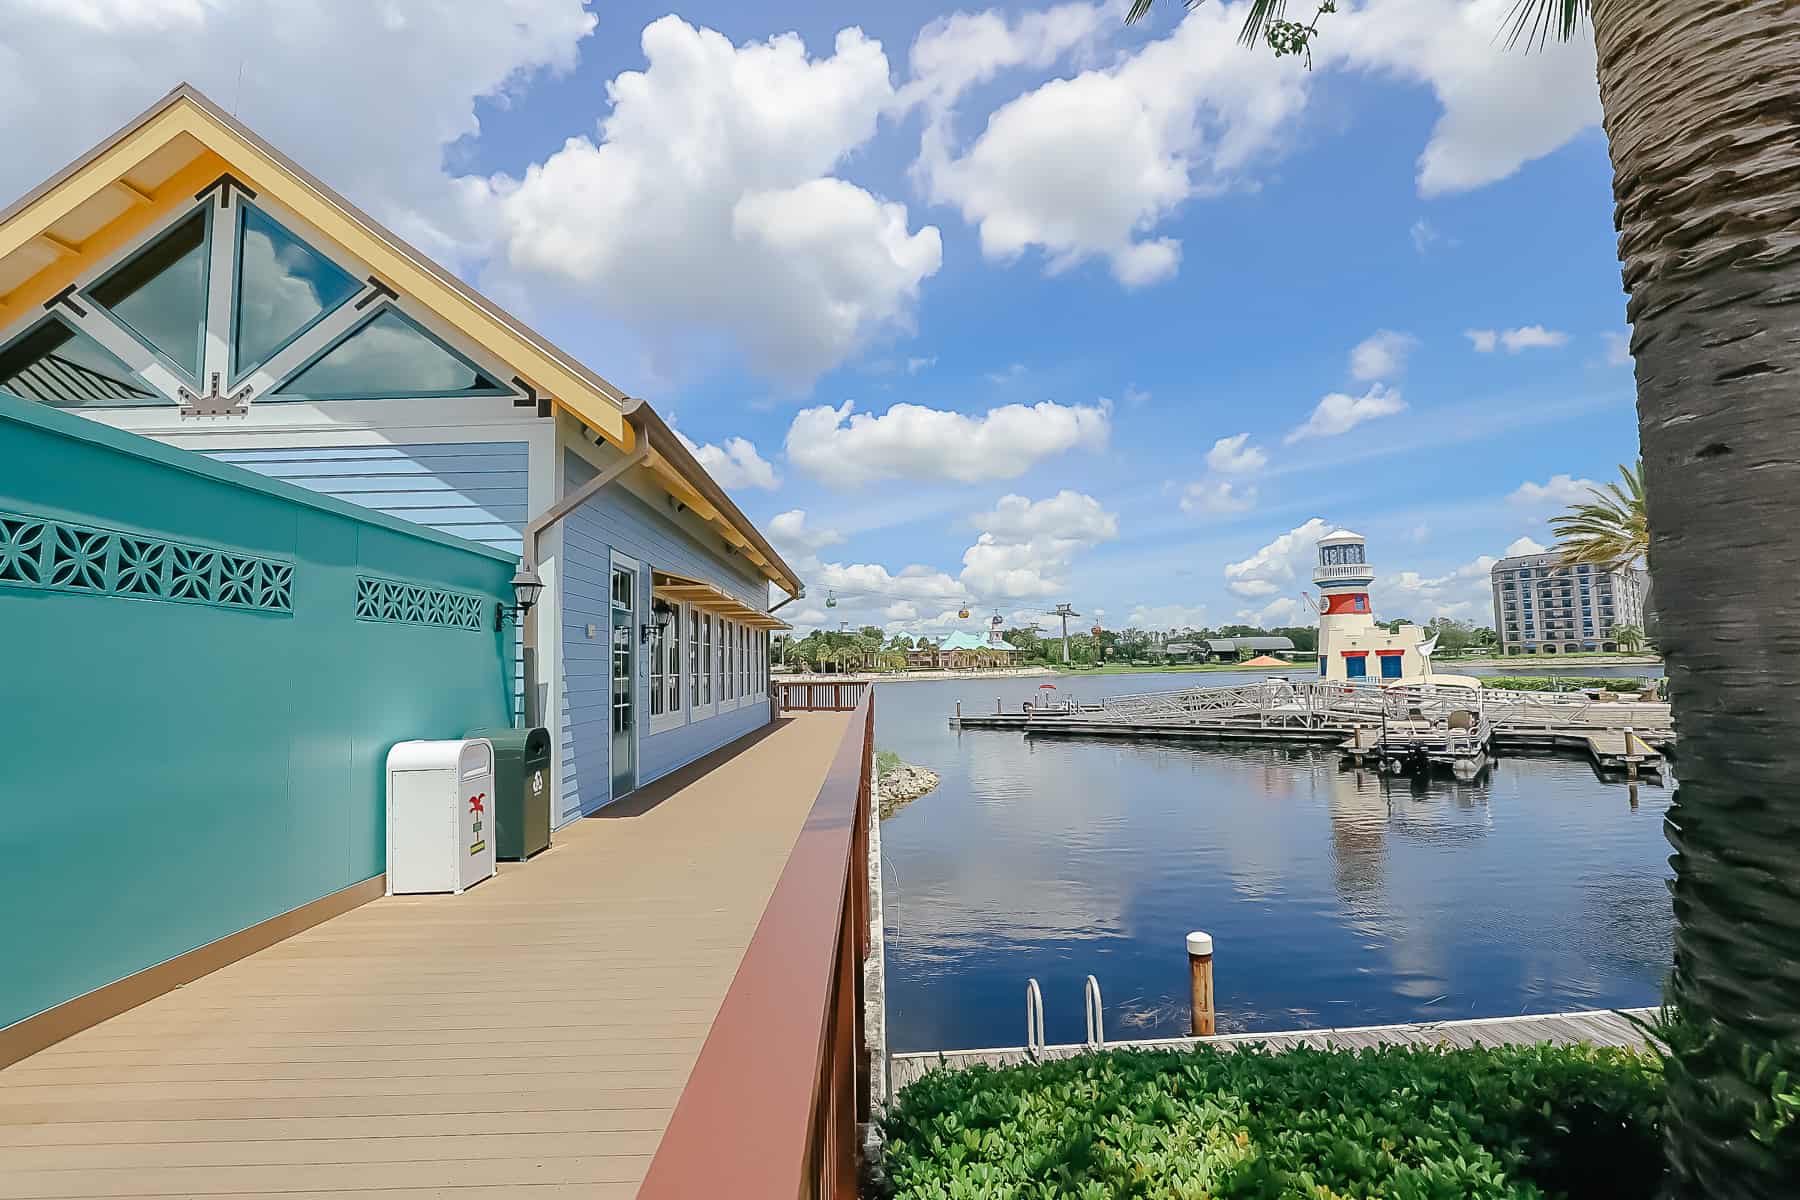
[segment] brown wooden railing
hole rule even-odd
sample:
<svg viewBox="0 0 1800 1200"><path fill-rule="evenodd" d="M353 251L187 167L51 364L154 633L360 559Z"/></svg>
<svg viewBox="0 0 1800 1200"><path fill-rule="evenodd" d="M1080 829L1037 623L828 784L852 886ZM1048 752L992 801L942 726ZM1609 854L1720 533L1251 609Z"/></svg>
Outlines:
<svg viewBox="0 0 1800 1200"><path fill-rule="evenodd" d="M868 680L835 680L831 681L777 681L781 708L790 711L844 711L856 708L870 687Z"/></svg>
<svg viewBox="0 0 1800 1200"><path fill-rule="evenodd" d="M640 1200L683 1200L737 1196L774 1200L856 1200L858 1187L860 1123L868 1120L870 1064L863 1034L863 965L869 950L868 830L872 795L874 736L873 693L865 690L665 1131L639 1195Z"/></svg>

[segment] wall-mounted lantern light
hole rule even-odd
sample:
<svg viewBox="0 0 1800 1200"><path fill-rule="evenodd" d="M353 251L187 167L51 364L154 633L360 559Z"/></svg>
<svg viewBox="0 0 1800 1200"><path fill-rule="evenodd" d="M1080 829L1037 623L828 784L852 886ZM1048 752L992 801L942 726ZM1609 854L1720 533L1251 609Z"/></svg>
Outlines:
<svg viewBox="0 0 1800 1200"><path fill-rule="evenodd" d="M660 607L655 607L652 614L652 622L643 623L640 627L640 635L641 643L647 646L657 632L665 633L673 622L674 614L671 609Z"/></svg>
<svg viewBox="0 0 1800 1200"><path fill-rule="evenodd" d="M515 597L515 605L510 609L503 603L496 603L495 629L497 633L509 617L516 620L522 619L536 604L544 587L543 582L534 569L522 562L511 582Z"/></svg>

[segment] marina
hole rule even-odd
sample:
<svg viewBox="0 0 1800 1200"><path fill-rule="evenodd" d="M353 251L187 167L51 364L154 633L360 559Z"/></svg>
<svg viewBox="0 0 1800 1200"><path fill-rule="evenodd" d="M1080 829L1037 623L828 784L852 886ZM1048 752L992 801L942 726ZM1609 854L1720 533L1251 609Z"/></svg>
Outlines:
<svg viewBox="0 0 1800 1200"><path fill-rule="evenodd" d="M1346 763L1399 772L1443 768L1468 778L1480 773L1497 752L1569 751L1585 756L1600 770L1657 771L1676 742L1668 703L1655 700L1448 686L1321 682L1313 679L1267 678L1248 683L1104 697L1090 703L1070 702L1051 708L1027 699L1011 712L997 699L994 713L957 711L949 718L952 728L1017 731L1029 737L1129 737L1162 740L1275 742L1335 746Z"/></svg>
<svg viewBox="0 0 1800 1200"><path fill-rule="evenodd" d="M1136 731L1085 721L1108 703L1144 693L1142 677L1062 676L1053 695L1075 697L1080 718L1021 715L1041 695L1040 680L949 680L878 686L877 744L940 775L940 786L881 825L890 1043L896 1053L1017 1044L1019 987L1036 976L1050 1001L1050 1043L1082 1042L1082 980L1093 973L1105 988L1110 1036L1137 1040L1188 1034L1188 981L1179 940L1186 929L1207 928L1218 941L1217 1012L1222 1035L1643 1007L1658 1002L1668 954L1667 845L1660 832L1678 762L1633 784L1622 771L1598 771L1583 744L1554 747L1555 733L1520 728L1497 738L1487 770L1470 782L1443 771L1400 775L1342 763L1343 732L1297 729L1273 739L1258 728L1147 723ZM1212 672L1160 676L1172 692L1266 684L1263 676ZM997 694L1006 715L991 729ZM945 719L961 702L961 727Z"/></svg>

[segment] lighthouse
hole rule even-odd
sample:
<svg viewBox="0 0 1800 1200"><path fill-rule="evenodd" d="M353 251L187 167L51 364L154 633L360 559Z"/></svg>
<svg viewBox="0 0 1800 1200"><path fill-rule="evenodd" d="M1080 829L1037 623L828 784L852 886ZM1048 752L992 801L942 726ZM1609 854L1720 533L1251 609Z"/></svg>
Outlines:
<svg viewBox="0 0 1800 1200"><path fill-rule="evenodd" d="M1376 576L1367 560L1365 537L1341 528L1319 539L1313 581L1320 589L1318 648L1320 677L1331 680L1419 684L1427 683L1476 686L1478 681L1458 676L1434 676L1430 659L1436 640L1418 626L1402 623L1391 631L1376 624L1370 589Z"/></svg>

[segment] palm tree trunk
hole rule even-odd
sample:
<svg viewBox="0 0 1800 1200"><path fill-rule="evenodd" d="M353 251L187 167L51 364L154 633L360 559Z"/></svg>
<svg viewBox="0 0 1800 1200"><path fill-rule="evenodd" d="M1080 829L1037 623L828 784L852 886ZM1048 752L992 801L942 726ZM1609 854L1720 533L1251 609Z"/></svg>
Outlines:
<svg viewBox="0 0 1800 1200"><path fill-rule="evenodd" d="M1791 671L1800 658L1800 221L1800 3L1795 0L1593 0L1599 81L1615 174L1616 213L1632 337L1657 602L1680 736L1680 788L1667 820L1677 932L1671 992L1685 1019L1670 1061L1669 1151L1676 1195L1715 1197L1792 1197L1800 1179L1800 1102L1780 1099L1775 1070L1800 1067L1800 702Z"/></svg>

